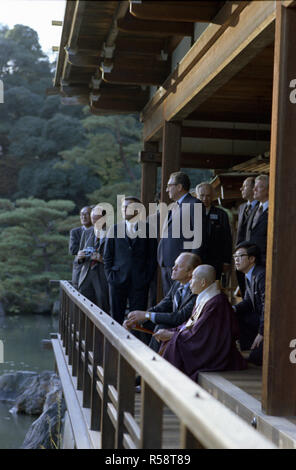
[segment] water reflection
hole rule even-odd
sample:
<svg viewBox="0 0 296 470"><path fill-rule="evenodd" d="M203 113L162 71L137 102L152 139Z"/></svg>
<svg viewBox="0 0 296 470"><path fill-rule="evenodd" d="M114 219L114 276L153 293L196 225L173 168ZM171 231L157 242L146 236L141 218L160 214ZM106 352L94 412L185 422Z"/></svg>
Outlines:
<svg viewBox="0 0 296 470"><path fill-rule="evenodd" d="M50 339L50 333L58 331L58 321L57 317L34 315L18 315L4 317L0 316L0 340L2 340L4 345L4 363L0 364L0 375L19 370L27 370L38 372L45 370L54 370L54 361L53 352L49 350L44 350L41 345L41 339ZM10 412L12 408L12 403L0 403L0 449L14 449L19 448L29 427L36 417L15 414Z"/></svg>

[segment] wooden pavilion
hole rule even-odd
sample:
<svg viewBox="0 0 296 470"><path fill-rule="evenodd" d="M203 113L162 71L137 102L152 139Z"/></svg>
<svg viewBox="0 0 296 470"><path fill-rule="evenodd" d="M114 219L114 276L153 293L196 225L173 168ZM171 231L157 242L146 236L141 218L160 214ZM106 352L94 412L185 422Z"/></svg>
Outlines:
<svg viewBox="0 0 296 470"><path fill-rule="evenodd" d="M296 365L290 360L292 340L296 338L296 298L294 294L296 249L293 240L296 233L296 163L295 137L296 133L296 0L262 1L128 1L67 1L54 85L50 92L61 94L64 102L89 104L91 111L95 114L139 113L143 126L143 150L140 156L142 168L142 199L145 205L154 200L157 182L157 168L161 166L161 200L167 202L165 189L169 174L182 168L207 168L215 170L216 177L213 184L218 187L230 185L230 199L238 199L237 186L245 175L266 172L270 173L270 187L268 232L264 351L261 407L265 415L296 416Z"/></svg>

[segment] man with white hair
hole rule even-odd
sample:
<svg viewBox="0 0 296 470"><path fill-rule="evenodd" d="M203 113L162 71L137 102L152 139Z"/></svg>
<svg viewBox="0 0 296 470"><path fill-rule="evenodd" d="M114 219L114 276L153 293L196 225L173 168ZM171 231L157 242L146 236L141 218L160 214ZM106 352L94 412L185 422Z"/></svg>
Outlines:
<svg viewBox="0 0 296 470"><path fill-rule="evenodd" d="M180 326L172 330L160 330L153 336L164 343L161 348L163 352L163 357L195 381L197 381L198 373L202 371L235 370L240 370L246 368L246 362L237 349L236 342L238 335L238 325L232 308L227 298L220 290L216 282L216 272L212 265L200 265L194 270L190 286L192 293L198 296L190 318Z"/></svg>
<svg viewBox="0 0 296 470"><path fill-rule="evenodd" d="M225 210L222 209L213 205L214 197L214 193L212 185L206 181L196 186L196 192L197 196L204 204L206 211L205 224L206 222L206 234L205 253L203 259L204 263L214 266L216 270L216 275L217 279L220 279L222 273L227 273L231 270L232 250L232 238L228 215Z"/></svg>

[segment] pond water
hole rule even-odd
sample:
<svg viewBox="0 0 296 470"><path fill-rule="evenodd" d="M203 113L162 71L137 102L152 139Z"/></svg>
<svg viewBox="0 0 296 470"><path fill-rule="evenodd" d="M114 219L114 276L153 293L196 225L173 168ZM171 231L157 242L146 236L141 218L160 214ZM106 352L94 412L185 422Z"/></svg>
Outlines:
<svg viewBox="0 0 296 470"><path fill-rule="evenodd" d="M10 372L20 370L40 372L46 370L54 370L54 356L52 350L44 350L41 344L41 339L50 339L50 333L58 331L58 317L38 315L16 315L14 316L0 316L0 340L3 344L4 354L4 362L0 364L0 375ZM0 449L16 449L20 447L24 439L26 433L31 424L37 417L11 413L12 404L0 402Z"/></svg>

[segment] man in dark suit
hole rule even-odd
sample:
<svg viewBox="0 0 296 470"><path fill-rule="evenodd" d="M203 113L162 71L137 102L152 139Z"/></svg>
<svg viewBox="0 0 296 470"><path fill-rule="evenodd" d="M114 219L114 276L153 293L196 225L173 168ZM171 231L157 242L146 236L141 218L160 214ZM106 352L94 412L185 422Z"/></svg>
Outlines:
<svg viewBox="0 0 296 470"><path fill-rule="evenodd" d="M167 191L170 199L175 202L162 228L161 238L158 247L158 252L157 256L159 265L161 270L163 293L165 296L172 286L171 271L177 257L183 252L188 251L197 254L203 259L203 250L205 234L205 223L204 225L205 210L200 200L195 198L189 193L190 185L190 179L185 173L181 172L171 173L167 186ZM201 217L196 216L199 212ZM200 244L197 239L201 240ZM193 237L190 233L194 233Z"/></svg>
<svg viewBox="0 0 296 470"><path fill-rule="evenodd" d="M105 215L105 210L98 205L91 210L91 220L93 225L89 229L84 231L81 238L80 247L77 256L77 260L81 267L78 285L79 292L107 313L109 313L109 301L108 286L105 274L103 262L103 254L105 239L105 231L102 229L97 229L96 225Z"/></svg>
<svg viewBox="0 0 296 470"><path fill-rule="evenodd" d="M246 240L257 245L260 248L261 262L265 267L266 259L267 235L268 215L268 208L269 200L268 202L269 190L269 180L268 175L260 175L255 179L254 194L254 198L259 201L259 205L253 209L248 221L246 232Z"/></svg>
<svg viewBox="0 0 296 470"><path fill-rule="evenodd" d="M249 218L252 212L259 203L254 197L254 193L255 177L247 177L244 181L240 189L242 197L246 201L239 206L238 211L237 233L236 240L236 246L242 242L246 240L246 231ZM242 298L244 297L245 289L245 283L244 274L239 271L236 271L237 279L240 291Z"/></svg>
<svg viewBox="0 0 296 470"><path fill-rule="evenodd" d="M154 238L149 238L149 229L147 221L138 220L139 212L133 210L133 203L139 204L141 202L136 198L131 196L124 199L122 206L123 221L111 227L107 233L104 252L104 261L105 271L109 287L111 314L114 319L121 324L123 323L127 302L129 302L129 310L146 309L147 305L149 285L153 277L156 267L156 256L157 240Z"/></svg>
<svg viewBox="0 0 296 470"><path fill-rule="evenodd" d="M77 227L70 230L69 247L69 254L76 256L79 250L80 243L81 237L84 231L85 230L91 227L91 218L90 220L91 207L87 206L81 209L80 213L81 227ZM75 257L73 262L72 277L72 283L77 290L78 286L78 282L81 268L81 263L80 265Z"/></svg>
<svg viewBox="0 0 296 470"><path fill-rule="evenodd" d="M214 266L215 267L217 280L221 278L222 273L227 274L231 271L232 251L232 238L228 215L225 210L222 209L213 205L214 195L213 187L210 183L204 182L196 186L196 195L201 200L205 207L206 213L206 235L205 254L202 263Z"/></svg>
<svg viewBox="0 0 296 470"><path fill-rule="evenodd" d="M258 246L250 242L243 242L237 246L234 256L235 264L236 269L245 274L246 289L243 301L233 307L237 314L240 330L240 345L242 350L246 350L251 349L249 360L261 366L262 362L263 340L264 320L265 290L265 268L259 264L260 260L260 252Z"/></svg>
<svg viewBox="0 0 296 470"><path fill-rule="evenodd" d="M124 325L128 329L145 322L144 327L155 331L165 328L171 328L180 325L190 317L196 300L196 295L192 294L189 285L194 269L201 264L200 256L192 253L186 252L178 256L172 269L172 277L173 283L169 292L156 306L149 308L149 311L136 311L130 312ZM157 352L159 348L159 344L153 337L150 342L149 346Z"/></svg>

